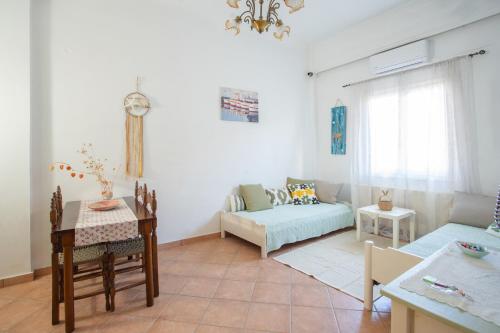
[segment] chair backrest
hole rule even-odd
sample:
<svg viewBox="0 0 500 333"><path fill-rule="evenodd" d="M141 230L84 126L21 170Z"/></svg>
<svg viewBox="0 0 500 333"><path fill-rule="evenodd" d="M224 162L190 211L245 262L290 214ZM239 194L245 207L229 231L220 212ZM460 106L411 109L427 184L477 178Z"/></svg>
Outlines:
<svg viewBox="0 0 500 333"><path fill-rule="evenodd" d="M144 208L149 210L153 216L156 216L157 204L156 194L155 190L152 190L152 192L148 192L147 185L143 183L143 186L139 186L138 180L137 182L136 180L135 187L135 200L141 204ZM148 208L148 203L149 205L150 208Z"/></svg>
<svg viewBox="0 0 500 333"><path fill-rule="evenodd" d="M63 211L62 198L62 194L60 186L57 186L56 192L53 192L51 200L50 209L50 214L51 230L54 231L57 227L59 223L62 216Z"/></svg>

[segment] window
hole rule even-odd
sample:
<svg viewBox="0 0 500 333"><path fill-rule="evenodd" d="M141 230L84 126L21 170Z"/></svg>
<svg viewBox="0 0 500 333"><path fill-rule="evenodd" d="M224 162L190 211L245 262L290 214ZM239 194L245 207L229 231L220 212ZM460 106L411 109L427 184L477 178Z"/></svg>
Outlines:
<svg viewBox="0 0 500 333"><path fill-rule="evenodd" d="M447 192L460 191L479 192L479 180L476 163L475 130L471 66L470 60L465 57L453 60L391 75L359 84L353 89L355 103L351 114L352 138L352 184L420 191Z"/></svg>
<svg viewBox="0 0 500 333"><path fill-rule="evenodd" d="M448 138L444 87L442 83L434 83L413 88L403 93L385 92L375 95L369 99L369 116L370 160L373 176L383 178L389 177L396 178L406 177L417 180L432 177L437 180L446 178L449 166L449 159L447 146Z"/></svg>

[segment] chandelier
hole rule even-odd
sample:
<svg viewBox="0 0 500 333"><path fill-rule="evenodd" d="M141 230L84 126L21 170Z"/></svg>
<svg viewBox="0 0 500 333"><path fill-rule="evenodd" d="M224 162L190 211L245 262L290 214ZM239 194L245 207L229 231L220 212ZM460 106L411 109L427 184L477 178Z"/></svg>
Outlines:
<svg viewBox="0 0 500 333"><path fill-rule="evenodd" d="M249 24L251 30L255 30L261 35L264 31L268 32L273 25L275 29L273 36L277 39L282 41L285 36L289 36L291 29L289 26L284 25L283 21L278 16L278 10L282 4L277 0L268 0L269 4L267 6L267 13L264 17L264 0L245 0L245 2L247 9L233 19L230 19L225 22L225 26L226 30L232 30L237 36L240 32L240 27L242 22ZM304 0L283 0L286 6L290 8L289 14L291 14L303 8L304 6ZM231 7L236 9L240 8L240 4L241 0L227 0L227 4Z"/></svg>

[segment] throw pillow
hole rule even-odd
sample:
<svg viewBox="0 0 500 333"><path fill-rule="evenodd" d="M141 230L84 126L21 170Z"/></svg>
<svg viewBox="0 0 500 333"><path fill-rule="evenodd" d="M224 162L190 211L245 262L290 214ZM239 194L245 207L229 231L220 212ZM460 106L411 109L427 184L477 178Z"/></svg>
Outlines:
<svg viewBox="0 0 500 333"><path fill-rule="evenodd" d="M288 177L287 178L287 186L290 185L298 185L305 184L312 185L314 188L315 181L313 180L307 180L299 179Z"/></svg>
<svg viewBox="0 0 500 333"><path fill-rule="evenodd" d="M483 195L463 193L464 192L455 192L453 206L451 212L449 221L453 223L463 224L481 228L487 228L493 221L493 214L496 202L495 198Z"/></svg>
<svg viewBox="0 0 500 333"><path fill-rule="evenodd" d="M243 211L246 209L245 203L243 197L240 195L231 195L228 197L230 212L234 212Z"/></svg>
<svg viewBox="0 0 500 333"><path fill-rule="evenodd" d="M351 185L348 183L343 183L340 191L337 196L337 202L351 203Z"/></svg>
<svg viewBox="0 0 500 333"><path fill-rule="evenodd" d="M279 188L277 189L265 189L267 197L268 197L270 201L273 206L283 205L292 203L292 200L288 191L286 188Z"/></svg>
<svg viewBox="0 0 500 333"><path fill-rule="evenodd" d="M294 205L300 205L319 204L318 198L317 198L315 193L314 184L289 184L288 187L292 197Z"/></svg>
<svg viewBox="0 0 500 333"><path fill-rule="evenodd" d="M269 200L263 187L259 184L255 184L251 185L240 185L240 192L245 202L248 211L258 211L268 209L272 209L273 207Z"/></svg>
<svg viewBox="0 0 500 333"><path fill-rule="evenodd" d="M338 195L342 189L343 184L336 184L317 180L315 183L315 189L318 200L321 202L332 204L336 204Z"/></svg>

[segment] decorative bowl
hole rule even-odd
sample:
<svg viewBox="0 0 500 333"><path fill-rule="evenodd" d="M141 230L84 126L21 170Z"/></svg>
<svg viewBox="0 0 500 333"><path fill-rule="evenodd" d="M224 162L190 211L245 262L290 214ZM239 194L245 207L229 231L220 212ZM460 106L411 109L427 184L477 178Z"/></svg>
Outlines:
<svg viewBox="0 0 500 333"><path fill-rule="evenodd" d="M462 241L456 241L456 245L461 249L463 253L472 257L477 258L481 258L489 254L489 251L483 246L479 244L475 243L468 242Z"/></svg>
<svg viewBox="0 0 500 333"><path fill-rule="evenodd" d="M88 205L89 208L96 211L105 211L113 209L119 206L120 205L120 201L118 200L102 200L104 201L99 201Z"/></svg>
<svg viewBox="0 0 500 333"><path fill-rule="evenodd" d="M393 209L393 205L392 201L379 201L378 204L379 209L383 211L391 211Z"/></svg>

